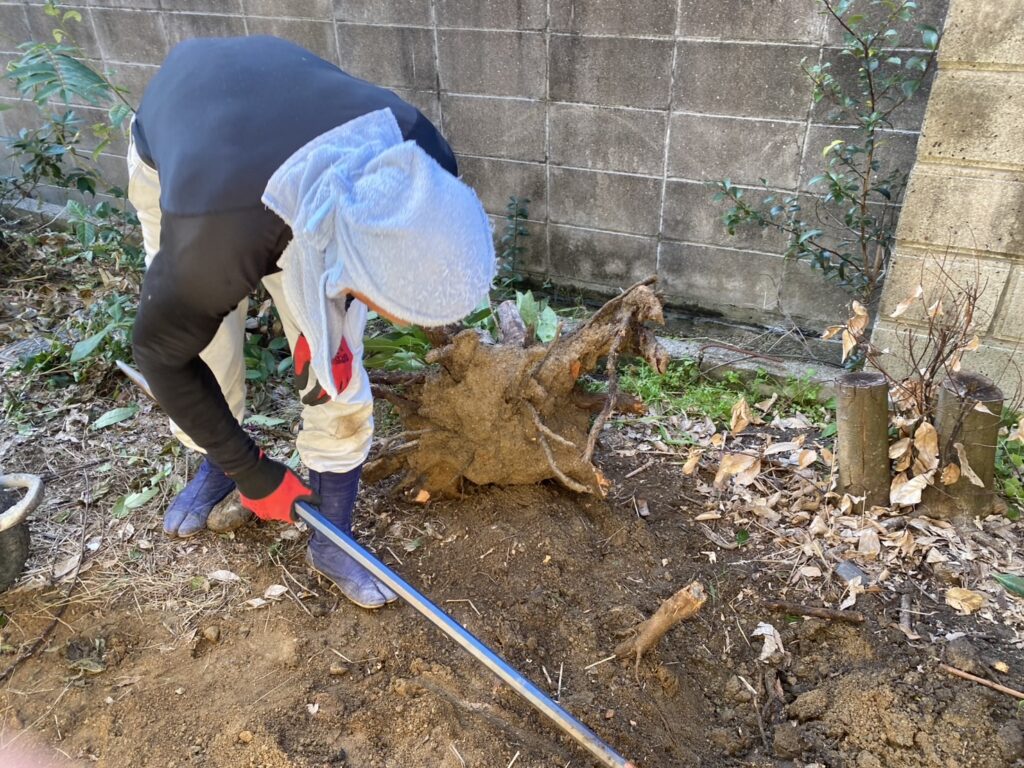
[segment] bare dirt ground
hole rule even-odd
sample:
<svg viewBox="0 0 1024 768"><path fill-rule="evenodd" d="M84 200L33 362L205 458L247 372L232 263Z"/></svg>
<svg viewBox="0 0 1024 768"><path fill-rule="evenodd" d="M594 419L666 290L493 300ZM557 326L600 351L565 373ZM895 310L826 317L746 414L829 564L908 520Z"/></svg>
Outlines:
<svg viewBox="0 0 1024 768"><path fill-rule="evenodd" d="M616 486L606 502L547 487L479 491L460 500L417 507L390 500L380 487L364 493L357 522L363 542L638 766L992 766L1024 765L1024 714L1011 697L939 671L941 659L1020 688L1024 656L1000 627L955 615L924 581L914 643L897 630L899 598L867 593L857 602L867 621L858 625L774 614L764 604L784 594L790 571L752 548L717 549L694 523L693 482L666 460L626 478L646 460L605 451L598 461ZM86 519L84 571L47 645L0 687L0 744L43 749L51 765L271 768L327 766L591 766L593 761L406 605L370 613L355 607L304 571L303 540L278 526L252 525L233 536L208 534L183 542L162 537L158 500L125 519L112 521L82 494L78 474L52 476L39 529ZM641 665L603 660L635 624L692 578L703 582L711 597L698 617L674 628ZM45 630L69 582L33 586L44 566L35 562L25 586L0 596L7 650L16 650ZM114 451L159 450L160 416L146 413ZM761 638L749 636L761 621L778 627L784 650L760 662ZM44 446L23 443L19 463L45 465ZM258 609L245 605L276 583L290 591ZM650 517L637 516L636 497L649 501ZM211 572L232 571L239 581L216 581ZM991 671L997 661L1007 664L1008 675Z"/></svg>

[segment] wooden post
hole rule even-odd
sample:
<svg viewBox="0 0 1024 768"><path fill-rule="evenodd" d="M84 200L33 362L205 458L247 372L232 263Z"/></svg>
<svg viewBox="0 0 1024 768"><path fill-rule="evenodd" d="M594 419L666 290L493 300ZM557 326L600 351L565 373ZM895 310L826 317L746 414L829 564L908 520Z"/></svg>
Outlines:
<svg viewBox="0 0 1024 768"><path fill-rule="evenodd" d="M855 496L865 496L865 506L888 506L890 479L888 451L888 386L883 374L868 372L843 374L837 381L838 399L837 417L838 425L838 451L840 491Z"/></svg>
<svg viewBox="0 0 1024 768"><path fill-rule="evenodd" d="M940 442L941 467L951 463L961 464L955 444L960 443L968 465L984 486L979 486L971 482L962 466L959 480L945 487L937 477L935 485L927 489L924 497L928 515L944 518L971 518L988 514L992 510L995 497L994 486L995 456L1004 394L991 380L979 374L957 373L949 376L939 390L935 420Z"/></svg>

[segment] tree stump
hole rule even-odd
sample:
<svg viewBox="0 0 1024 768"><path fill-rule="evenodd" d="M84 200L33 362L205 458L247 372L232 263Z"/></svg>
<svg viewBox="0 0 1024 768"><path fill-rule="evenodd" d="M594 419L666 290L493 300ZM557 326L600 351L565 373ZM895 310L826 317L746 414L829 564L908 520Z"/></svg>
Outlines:
<svg viewBox="0 0 1024 768"><path fill-rule="evenodd" d="M888 387L885 377L880 373L859 372L842 375L837 381L838 397L837 413L839 478L841 491L856 496L865 496L865 507L889 505L890 476L888 452Z"/></svg>
<svg viewBox="0 0 1024 768"><path fill-rule="evenodd" d="M953 463L960 465L960 477L950 485L945 486L938 482L926 489L924 499L929 514L934 517L968 519L989 514L994 504L995 457L1004 396L1001 390L988 378L979 374L954 373L943 382L938 395L935 424L939 436L941 465Z"/></svg>
<svg viewBox="0 0 1024 768"><path fill-rule="evenodd" d="M621 355L635 353L663 374L669 358L644 322L663 323L662 306L652 287L654 277L635 285L613 299L579 327L547 344L531 343L508 301L499 308L501 343L485 338L475 329L464 330L426 356L431 366L424 374L400 378L400 391L377 382L374 391L394 404L406 431L397 437L381 443L362 474L368 484L397 473L404 473L398 487L421 499L459 495L466 485L515 485L554 480L574 492L605 495L607 482L591 460L601 429L616 406L636 412L637 400L622 397L617 388L617 364ZM605 357L608 388L597 400L579 387L579 378L592 370Z"/></svg>

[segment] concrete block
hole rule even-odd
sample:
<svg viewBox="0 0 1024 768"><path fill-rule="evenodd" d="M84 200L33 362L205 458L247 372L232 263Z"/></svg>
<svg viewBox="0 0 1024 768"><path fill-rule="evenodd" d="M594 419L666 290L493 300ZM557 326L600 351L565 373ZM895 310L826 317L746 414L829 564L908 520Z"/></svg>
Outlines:
<svg viewBox="0 0 1024 768"><path fill-rule="evenodd" d="M933 70L926 78L915 96L891 113L890 119L893 129L919 131L924 115L934 75ZM842 55L839 48L825 48L822 54L822 62L831 64L830 72L848 94L860 99L861 87L858 82L858 70L857 61L851 56ZM812 108L812 118L814 122L828 124L834 123L855 124L853 119L844 113L830 99L824 98ZM808 94L811 88L807 81ZM882 65L887 68L893 65Z"/></svg>
<svg viewBox="0 0 1024 768"><path fill-rule="evenodd" d="M1024 15L1024 0L953 0L950 5L944 36L940 44L940 61L975 64L1024 66L1024 26L1020 23Z"/></svg>
<svg viewBox="0 0 1024 768"><path fill-rule="evenodd" d="M808 185L808 181L822 172L827 167L823 151L834 140L841 139L862 147L863 135L854 129L814 124L809 130L804 151L802 190L823 194L825 190L824 185L818 185L812 190ZM899 169L908 175L915 164L918 135L914 134L886 131L880 131L876 136L876 149L874 157L879 163L879 170L873 174L874 179L881 180L887 177L893 170Z"/></svg>
<svg viewBox="0 0 1024 768"><path fill-rule="evenodd" d="M1024 342L1024 262L1018 261L1012 263L1006 262L1011 268L1010 276L1007 280L1003 296L990 329L993 335L1008 341L1017 342Z"/></svg>
<svg viewBox="0 0 1024 768"><path fill-rule="evenodd" d="M424 116L436 126L440 125L440 107L438 95L435 91L417 91L406 89L394 88L393 91L402 99L419 109Z"/></svg>
<svg viewBox="0 0 1024 768"><path fill-rule="evenodd" d="M36 39L29 25L25 6L20 4L6 4L0 5L0 51L14 53L18 52L18 47L21 43L31 40ZM47 34L47 39L53 39Z"/></svg>
<svg viewBox="0 0 1024 768"><path fill-rule="evenodd" d="M577 0L550 0L550 28L556 32L567 32L581 34L599 34L621 36L673 36L676 24L676 0L647 0L641 3L624 3L619 0L588 0L584 3Z"/></svg>
<svg viewBox="0 0 1024 768"><path fill-rule="evenodd" d="M109 77L115 84L128 90L127 100L137 107L141 99L146 86L159 69L156 65L117 63L108 66L110 72Z"/></svg>
<svg viewBox="0 0 1024 768"><path fill-rule="evenodd" d="M86 8L74 8L83 17L81 22L70 20L64 25L71 34L88 59L100 59L101 51L94 32L90 16L92 12ZM25 9L29 26L31 33L30 38L35 41L54 42L53 31L58 25L58 21L45 14L43 6L28 5ZM18 42L23 42L30 37L26 37Z"/></svg>
<svg viewBox="0 0 1024 768"><path fill-rule="evenodd" d="M549 219L554 222L639 235L655 235L658 231L660 215L662 180L655 178L569 169L555 166L550 169L549 185Z"/></svg>
<svg viewBox="0 0 1024 768"><path fill-rule="evenodd" d="M474 189L487 211L500 217L504 217L510 197L528 198L528 218L543 222L547 216L546 169L542 164L474 157L458 157L459 172L463 180Z"/></svg>
<svg viewBox="0 0 1024 768"><path fill-rule="evenodd" d="M432 22L431 6L433 0L334 0L334 14L338 21L381 24L392 24L416 26L430 26Z"/></svg>
<svg viewBox="0 0 1024 768"><path fill-rule="evenodd" d="M924 286L924 302L929 306L941 299L946 307L951 307L955 296L961 293L960 287L974 286L981 290L975 313L978 332L984 334L988 332L1004 293L1011 271L1011 260L995 260L964 254L946 253L940 250L923 251L898 248L893 256L880 304L880 316L888 318L898 304L912 296L918 285ZM899 318L903 323L926 325L925 311L918 301ZM1022 314L1018 311L1016 323L1019 335Z"/></svg>
<svg viewBox="0 0 1024 768"><path fill-rule="evenodd" d="M208 13L234 15L242 13L242 0L159 0L160 7L166 11L181 11L197 13Z"/></svg>
<svg viewBox="0 0 1024 768"><path fill-rule="evenodd" d="M152 11L140 11L93 9L92 14L100 48L106 61L151 64L160 64L165 58L170 47L164 31L161 15Z"/></svg>
<svg viewBox="0 0 1024 768"><path fill-rule="evenodd" d="M552 35L550 41L549 81L551 99L559 101L584 102L614 106L642 107L664 109L669 103L673 46L670 40L644 40L633 38L587 37L572 35Z"/></svg>
<svg viewBox="0 0 1024 768"><path fill-rule="evenodd" d="M897 231L898 239L914 243L932 244L938 248L952 247L1024 256L1024 183L1006 178L999 174L988 175L981 171L959 171L955 168L918 163L911 177Z"/></svg>
<svg viewBox="0 0 1024 768"><path fill-rule="evenodd" d="M479 28L492 29L507 29L523 31L544 29L547 15L546 0L437 0L436 5L437 23L439 27Z"/></svg>
<svg viewBox="0 0 1024 768"><path fill-rule="evenodd" d="M127 166L126 160L124 156L102 153L97 159L96 165L103 182L100 188L105 189L105 186L118 186L123 189L127 188L128 181Z"/></svg>
<svg viewBox="0 0 1024 768"><path fill-rule="evenodd" d="M655 273L657 245L656 238L631 236L549 224L549 272L559 283L585 285L607 293L613 293Z"/></svg>
<svg viewBox="0 0 1024 768"><path fill-rule="evenodd" d="M816 43L820 40L824 21L819 0L719 0L681 0L678 33L680 37L711 38L733 40L800 42Z"/></svg>
<svg viewBox="0 0 1024 768"><path fill-rule="evenodd" d="M774 229L751 226L738 228L735 235L730 235L721 220L729 206L724 202L713 202L714 188L702 183L670 180L667 184L662 233L664 237L696 243L782 254L786 250L787 236ZM760 200L764 194L763 190L752 189L745 192L755 200Z"/></svg>
<svg viewBox="0 0 1024 768"><path fill-rule="evenodd" d="M339 24L337 28L340 66L349 73L379 85L390 87L402 87L420 90L431 90L436 88L437 76L433 32L428 29L401 27L390 27L348 24Z"/></svg>
<svg viewBox="0 0 1024 768"><path fill-rule="evenodd" d="M168 44L168 49L185 40L202 37L217 37L242 36L246 34L245 18L238 16L215 15L211 14L175 13L173 14L164 14L164 25L166 32Z"/></svg>
<svg viewBox="0 0 1024 768"><path fill-rule="evenodd" d="M909 22L898 22L890 26L899 33L899 48L922 48L922 39L917 25L926 24L942 32L949 4L948 0L918 0L917 9ZM882 29L882 25L891 12L883 5L872 3L868 0L856 0L851 7L850 13L865 16L865 29L876 31ZM825 19L825 44L840 45L844 43L844 30L839 23L830 16Z"/></svg>
<svg viewBox="0 0 1024 768"><path fill-rule="evenodd" d="M716 180L728 178L735 183L759 184L759 178L765 178L771 186L788 189L795 188L798 180L801 145L804 139L805 125L798 123L724 118L685 114L674 114L672 120L668 175L693 180Z"/></svg>
<svg viewBox="0 0 1024 768"><path fill-rule="evenodd" d="M670 304L707 313L716 314L731 320L763 324L796 323L805 328L819 329L843 315L850 298L807 264L781 257L705 246L662 241L659 258L659 284Z"/></svg>
<svg viewBox="0 0 1024 768"><path fill-rule="evenodd" d="M654 175L661 175L663 167L666 113L598 107L569 104L552 104L549 113L549 159L554 164Z"/></svg>
<svg viewBox="0 0 1024 768"><path fill-rule="evenodd" d="M676 64L674 108L691 112L769 118L803 119L811 102L811 86L801 67L801 60L807 57L817 59L817 48L806 46L788 46L688 41L680 41Z"/></svg>
<svg viewBox="0 0 1024 768"><path fill-rule="evenodd" d="M284 15L292 18L311 19L321 21L333 21L334 17L333 6L333 0L289 0L286 4L278 0L243 0L243 6L245 14L251 17L256 16L262 16L274 18Z"/></svg>
<svg viewBox="0 0 1024 768"><path fill-rule="evenodd" d="M514 268L516 272L532 274L547 279L548 275L548 245L545 233L545 226L542 222L526 221L524 225L530 235L521 239L520 244L525 250L516 256L514 262ZM496 255L500 258L502 253L503 246L501 242L507 221L501 216L488 214L492 229Z"/></svg>
<svg viewBox="0 0 1024 768"><path fill-rule="evenodd" d="M159 9L161 6L160 0L87 0L87 4L94 7L119 8L142 9ZM164 1L163 7L168 9L169 3ZM32 0L28 3L32 5Z"/></svg>
<svg viewBox="0 0 1024 768"><path fill-rule="evenodd" d="M545 156L544 106L542 102L514 99L500 99L443 95L441 102L445 135L457 153L543 162Z"/></svg>
<svg viewBox="0 0 1024 768"><path fill-rule="evenodd" d="M958 71L940 71L933 87L920 143L921 157L982 166L1023 169L1024 163L1021 148L1024 144L1024 102L1010 95L1024 91L1024 74L1018 72Z"/></svg>
<svg viewBox="0 0 1024 768"><path fill-rule="evenodd" d="M484 31L443 29L438 31L438 54L442 88L451 92L503 96L542 98L545 94L545 43L543 34L526 32Z"/></svg>
<svg viewBox="0 0 1024 768"><path fill-rule="evenodd" d="M334 63L338 61L334 26L332 22L301 19L250 18L246 21L249 35L273 35L292 41L311 51L321 58Z"/></svg>
<svg viewBox="0 0 1024 768"><path fill-rule="evenodd" d="M1021 349L1018 345L984 337L981 346L977 351L968 353L964 356L962 363L963 370L982 374L990 378L1010 397L1023 390L1024 380L1021 376ZM923 332L905 328L896 328L890 322L884 321L877 324L872 334L872 343L881 349L889 350L882 363L893 376L907 376L914 367L906 351L911 340L921 350L927 342L927 337Z"/></svg>

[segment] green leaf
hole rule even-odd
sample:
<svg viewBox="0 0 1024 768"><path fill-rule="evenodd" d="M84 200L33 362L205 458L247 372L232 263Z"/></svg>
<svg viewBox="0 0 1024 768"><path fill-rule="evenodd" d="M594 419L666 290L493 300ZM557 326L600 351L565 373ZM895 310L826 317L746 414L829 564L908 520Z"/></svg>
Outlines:
<svg viewBox="0 0 1024 768"><path fill-rule="evenodd" d="M116 408L109 410L100 416L92 425L91 429L96 430L102 429L124 421L133 417L139 412L139 405L132 405L130 406Z"/></svg>
<svg viewBox="0 0 1024 768"><path fill-rule="evenodd" d="M99 332L75 344L68 359L72 363L78 362L92 354L100 345L110 330L110 329L110 325Z"/></svg>
<svg viewBox="0 0 1024 768"><path fill-rule="evenodd" d="M1008 591L1021 597L1024 597L1024 577L1011 574L995 573L992 578L995 580Z"/></svg>
<svg viewBox="0 0 1024 768"><path fill-rule="evenodd" d="M524 293L516 292L516 304L524 324L528 327L536 327L540 308L531 291Z"/></svg>
<svg viewBox="0 0 1024 768"><path fill-rule="evenodd" d="M548 306L544 306L537 319L536 332L537 339L544 343L548 343L554 340L556 336L558 327L558 318L555 312Z"/></svg>
<svg viewBox="0 0 1024 768"><path fill-rule="evenodd" d="M254 414L245 419L244 423L249 425L271 427L280 425L285 423L288 421L283 418L266 416L258 414Z"/></svg>
<svg viewBox="0 0 1024 768"><path fill-rule="evenodd" d="M924 46L929 50L934 50L937 48L939 40L939 32L933 27L923 24L918 27L921 33Z"/></svg>
<svg viewBox="0 0 1024 768"><path fill-rule="evenodd" d="M750 538L750 535L748 531L744 529L739 529L736 534L736 540L738 545L742 546L748 542Z"/></svg>
<svg viewBox="0 0 1024 768"><path fill-rule="evenodd" d="M845 142L841 138L833 141L823 149L822 154L823 157L827 157L829 154L831 152L838 147L842 146Z"/></svg>

